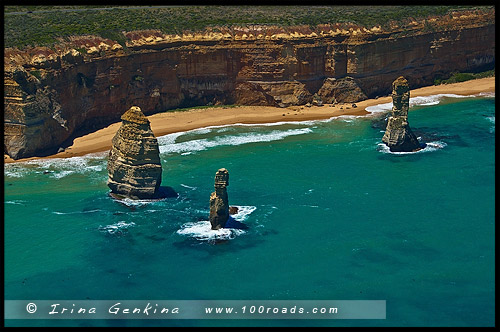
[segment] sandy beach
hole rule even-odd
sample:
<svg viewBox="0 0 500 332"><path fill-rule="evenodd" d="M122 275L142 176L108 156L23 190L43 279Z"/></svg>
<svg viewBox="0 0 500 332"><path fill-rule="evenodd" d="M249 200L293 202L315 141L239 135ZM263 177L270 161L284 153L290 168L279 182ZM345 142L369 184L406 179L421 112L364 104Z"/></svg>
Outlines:
<svg viewBox="0 0 500 332"><path fill-rule="evenodd" d="M321 120L343 115L352 115L361 116L371 114L365 110L367 107L392 102L391 96L357 102L355 108L350 104L344 104L304 107L306 106L294 106L286 108L282 108L263 106L252 106L218 107L185 111L171 111L148 116L154 134L158 136L211 126L236 124L237 123L252 124L269 123L287 121ZM91 153L105 151L111 149L111 141L122 122L118 122L92 133L76 138L66 151L42 158L64 158L84 155ZM425 96L441 94L474 95L483 92L495 92L495 77L490 77L465 82L432 86L411 90L410 97ZM5 163L26 161L43 157L35 157L15 160L4 154Z"/></svg>

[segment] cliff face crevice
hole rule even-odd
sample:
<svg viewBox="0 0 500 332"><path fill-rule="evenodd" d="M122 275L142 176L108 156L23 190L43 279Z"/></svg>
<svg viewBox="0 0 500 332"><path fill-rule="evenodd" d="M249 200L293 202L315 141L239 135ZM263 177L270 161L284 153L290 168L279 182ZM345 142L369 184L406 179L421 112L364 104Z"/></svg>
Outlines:
<svg viewBox="0 0 500 332"><path fill-rule="evenodd" d="M401 31L356 33L356 31L312 36L291 35L260 39L246 40L232 36L211 40L179 37L157 41L135 41L127 44L128 51L112 41L103 41L84 52L68 47L55 51L37 49L27 52L8 50L5 55L4 89L5 93L4 152L15 158L34 156L44 151L53 151L78 132L96 130L119 120L123 111L136 104L147 115L179 107L213 104L230 104L284 106L305 104L311 101L314 94L339 102L348 102L390 94L391 83L400 75L407 77L411 89L432 84L437 77L444 77L455 71L472 71L495 66L495 19L453 25L436 32L411 31L405 34Z"/></svg>

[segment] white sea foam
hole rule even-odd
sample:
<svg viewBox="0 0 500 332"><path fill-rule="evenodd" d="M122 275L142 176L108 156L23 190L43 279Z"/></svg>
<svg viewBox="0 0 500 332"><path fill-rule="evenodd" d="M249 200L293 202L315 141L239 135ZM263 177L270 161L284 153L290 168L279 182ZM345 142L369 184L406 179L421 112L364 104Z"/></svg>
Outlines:
<svg viewBox="0 0 500 332"><path fill-rule="evenodd" d="M230 240L246 232L244 229L224 228L212 231L210 221L206 220L196 222L190 222L183 224L177 232L177 234L189 236L201 241L208 241L210 242L218 240ZM239 212L231 217L240 222L245 221L252 212L256 210L256 206L236 206Z"/></svg>
<svg viewBox="0 0 500 332"><path fill-rule="evenodd" d="M127 197L123 198L117 199L118 202L123 204L129 207L138 207L157 202L159 200L157 199L133 199Z"/></svg>
<svg viewBox="0 0 500 332"><path fill-rule="evenodd" d="M305 134L312 132L312 128L319 123L324 123L339 120L349 122L356 118L363 117L362 115L339 115L327 119L317 120L293 121L284 121L268 123L252 124L239 123L223 125L215 125L187 131L174 133L157 137L160 153L178 153L182 155L187 155L214 147L226 145L238 145L261 142L267 142L284 139L289 136ZM178 142L178 138L182 136L226 133L235 127L246 127L257 128L277 126L283 126L283 125L306 126L306 128L301 128L282 130L277 130L267 133L259 133L255 132L232 135L218 136L211 138L194 139L181 142Z"/></svg>
<svg viewBox="0 0 500 332"><path fill-rule="evenodd" d="M196 190L197 188L198 187L194 187L183 184L180 184L181 186L192 190Z"/></svg>
<svg viewBox="0 0 500 332"><path fill-rule="evenodd" d="M430 152L438 150L443 148L447 146L448 145L444 142L440 141L436 141L432 142L426 143L426 147L420 150L413 152L391 152L389 147L386 144L382 143L378 143L378 150L383 153L385 153L397 155L406 155L420 153Z"/></svg>
<svg viewBox="0 0 500 332"><path fill-rule="evenodd" d="M37 159L21 162L5 164L4 171L4 176L17 177L21 177L29 172L33 172L46 174L50 177L58 179L74 173L99 172L105 168L105 164L107 152L102 152L98 153L94 153L83 156L64 158L57 158Z"/></svg>
<svg viewBox="0 0 500 332"><path fill-rule="evenodd" d="M211 225L209 221L200 221L196 222L190 222L185 224L180 227L183 227L176 232L181 235L186 235L202 241L229 240L233 239L237 236L246 232L241 229L235 229L223 228L216 230L211 230Z"/></svg>
<svg viewBox="0 0 500 332"><path fill-rule="evenodd" d="M131 227L135 226L135 222L130 222L128 223L124 221L121 221L111 225L101 226L97 227L99 231L106 232L109 234L118 234L122 233L122 230Z"/></svg>
<svg viewBox="0 0 500 332"><path fill-rule="evenodd" d="M484 97L495 98L495 92L482 92L477 95L480 97Z"/></svg>
<svg viewBox="0 0 500 332"><path fill-rule="evenodd" d="M240 222L242 222L246 220L250 214L256 210L258 208L254 206L237 206L235 205L236 208L238 208L238 213L232 216L234 219Z"/></svg>
<svg viewBox="0 0 500 332"><path fill-rule="evenodd" d="M79 214L83 214L95 212L101 211L100 209L96 209L94 210L77 211L71 212L62 212L54 211L51 213L55 214L60 215Z"/></svg>
<svg viewBox="0 0 500 332"><path fill-rule="evenodd" d="M53 178L59 179L68 175L71 174L75 173L75 171L71 170L63 170L59 172L52 172L50 173Z"/></svg>
<svg viewBox="0 0 500 332"><path fill-rule="evenodd" d="M388 103L378 104L377 105L369 106L365 108L366 111L373 114L375 113L386 112L391 110L392 108L392 102Z"/></svg>
<svg viewBox="0 0 500 332"><path fill-rule="evenodd" d="M427 106L436 105L440 103L443 98L467 98L476 97L476 95L468 95L446 94L437 94L435 95L410 97L409 105L410 107L417 106ZM372 113L372 114L377 113L390 111L393 105L391 101L390 103L385 103L366 107L366 111Z"/></svg>
<svg viewBox="0 0 500 332"><path fill-rule="evenodd" d="M26 202L27 204L27 201L21 200L14 200L12 201L5 201L5 204L23 205L25 205Z"/></svg>
<svg viewBox="0 0 500 332"><path fill-rule="evenodd" d="M219 146L229 145L233 146L251 143L277 141L289 136L306 134L313 131L309 128L303 128L299 129L292 129L284 131L276 130L272 131L269 133L247 133L236 135L218 136L210 139L206 138L202 139L196 139L183 142L175 143L176 139L184 133L177 133L163 136L158 139L160 153L182 153L202 151L211 148Z"/></svg>
<svg viewBox="0 0 500 332"><path fill-rule="evenodd" d="M17 164L5 164L4 167L4 176L7 177L13 177L20 178L24 176L29 170Z"/></svg>

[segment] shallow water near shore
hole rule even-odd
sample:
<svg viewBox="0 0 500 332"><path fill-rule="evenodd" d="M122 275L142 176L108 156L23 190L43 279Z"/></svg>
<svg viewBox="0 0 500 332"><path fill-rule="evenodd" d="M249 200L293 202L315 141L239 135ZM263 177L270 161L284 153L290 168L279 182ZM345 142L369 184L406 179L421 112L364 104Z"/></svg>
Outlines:
<svg viewBox="0 0 500 332"><path fill-rule="evenodd" d="M454 98L444 96L438 103L414 106L409 114L409 123L415 133L429 147L416 153L392 154L379 145L384 132L383 110L371 117L342 117L329 120L267 125L219 126L159 137L163 172L162 185L172 187L178 194L178 198L118 202L108 196L106 163L107 152L66 159L50 159L5 165L5 300L211 300L386 300L387 318L383 320L94 320L6 321L7 326L433 326L493 326L494 322L495 108L492 96ZM247 225L247 229L212 231L207 223L215 172L224 166L230 173L228 191L230 204L240 207L235 219Z"/></svg>

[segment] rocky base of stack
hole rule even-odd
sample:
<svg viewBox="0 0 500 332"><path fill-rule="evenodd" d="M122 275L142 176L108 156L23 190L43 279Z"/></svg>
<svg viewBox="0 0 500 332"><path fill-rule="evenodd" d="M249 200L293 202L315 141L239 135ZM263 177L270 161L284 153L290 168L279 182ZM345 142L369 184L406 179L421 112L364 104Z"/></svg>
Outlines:
<svg viewBox="0 0 500 332"><path fill-rule="evenodd" d="M425 147L425 143L422 147L416 136L411 130L406 120L399 117L394 117L390 116L388 120L386 131L382 139L383 142L389 147L391 152L410 152L417 151L424 147Z"/></svg>

